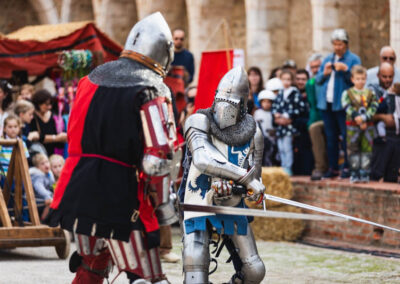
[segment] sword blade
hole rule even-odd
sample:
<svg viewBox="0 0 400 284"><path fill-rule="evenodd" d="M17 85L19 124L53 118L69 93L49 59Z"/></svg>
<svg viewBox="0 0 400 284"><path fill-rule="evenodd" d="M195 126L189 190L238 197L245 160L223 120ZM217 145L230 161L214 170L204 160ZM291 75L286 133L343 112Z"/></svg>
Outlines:
<svg viewBox="0 0 400 284"><path fill-rule="evenodd" d="M298 219L304 220L323 221L345 221L341 218L323 215L319 215L300 213L284 212L278 211L264 210L244 208L231 207L219 206L215 206L201 205L180 203L181 209L185 211L204 212L211 213L232 215L247 216L252 216L272 218Z"/></svg>
<svg viewBox="0 0 400 284"><path fill-rule="evenodd" d="M335 216L346 219L346 220L350 220L363 223L387 229L398 232L400 232L400 229L395 228L363 219L344 214L329 210L314 206L302 203L287 199L267 194L264 194L264 199L282 203L289 205L318 212L323 213L330 215Z"/></svg>

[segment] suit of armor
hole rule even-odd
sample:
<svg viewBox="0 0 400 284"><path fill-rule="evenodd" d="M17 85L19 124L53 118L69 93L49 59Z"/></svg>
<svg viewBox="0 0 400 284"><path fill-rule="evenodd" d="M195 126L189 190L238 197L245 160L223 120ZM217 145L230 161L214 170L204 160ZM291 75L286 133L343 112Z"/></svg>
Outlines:
<svg viewBox="0 0 400 284"><path fill-rule="evenodd" d="M247 114L247 98L249 91L247 75L243 68L237 67L228 72L221 80L218 87L213 105L210 109L201 110L188 118L185 124L184 134L188 147L188 155L183 182L180 189L181 200L189 204L216 205L239 207L245 207L242 195L232 194L232 188L236 183L247 187L247 198L258 202L262 199L265 188L261 182L260 177L263 148L263 137L252 116ZM210 259L209 252L209 244L212 226L229 241L231 254L235 254L234 263L236 272L230 283L260 283L265 275L265 267L258 254L254 238L247 217L215 214L211 213L200 213L185 211L183 221L184 238L183 259L185 283L208 283L208 275Z"/></svg>
<svg viewBox="0 0 400 284"><path fill-rule="evenodd" d="M69 142L69 156L64 167L56 189L48 222L55 226L60 224L62 228L75 232L77 237L77 250L70 262L71 271L77 272L73 283L103 283L111 259L120 271L126 271L131 282L150 283L168 283L162 271L158 249L159 245L159 224L165 225L174 222L176 218L169 202L170 172L176 170L175 162L180 159L175 157L179 150L172 110L171 94L163 79L173 59L173 48L172 37L169 27L160 13L155 13L138 22L132 29L126 41L125 49L118 60L101 65L80 81L74 106L71 112L68 130Z"/></svg>

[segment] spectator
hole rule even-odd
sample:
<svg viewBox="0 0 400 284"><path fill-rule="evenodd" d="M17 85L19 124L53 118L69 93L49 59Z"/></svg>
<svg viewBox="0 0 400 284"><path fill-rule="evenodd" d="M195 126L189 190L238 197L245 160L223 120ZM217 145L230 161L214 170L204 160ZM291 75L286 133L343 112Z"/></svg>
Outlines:
<svg viewBox="0 0 400 284"><path fill-rule="evenodd" d="M282 66L282 69L286 69L292 72L293 75L295 76L297 69L297 65L295 61L291 59L289 59L285 61L284 62Z"/></svg>
<svg viewBox="0 0 400 284"><path fill-rule="evenodd" d="M20 92L18 98L17 96L17 100L24 100L31 101L33 93L34 93L34 86L30 84L25 84L21 86Z"/></svg>
<svg viewBox="0 0 400 284"><path fill-rule="evenodd" d="M275 68L271 70L270 74L269 79L278 78L280 78L280 75L282 71L282 68L280 67L275 67Z"/></svg>
<svg viewBox="0 0 400 284"><path fill-rule="evenodd" d="M317 107L317 95L319 87L315 81L315 77L318 73L322 60L322 56L318 54L315 54L310 57L308 65L311 73L311 79L307 80L306 87L307 99L309 107L309 118L307 124L312 146L312 150L315 163L315 166L312 172L311 176L311 180L321 180L322 176L328 169L328 161L326 149L326 138L324 130L324 123L323 123L320 111Z"/></svg>
<svg viewBox="0 0 400 284"><path fill-rule="evenodd" d="M8 110L9 107L12 102L12 86L5 80L0 80L0 135L3 135L3 127L5 118L9 115Z"/></svg>
<svg viewBox="0 0 400 284"><path fill-rule="evenodd" d="M35 193L36 201L38 205L39 214L42 215L42 219L46 215L53 198L53 191L54 177L50 169L50 164L48 159L46 155L42 153L38 153L32 158L34 167L30 168L29 171L32 181L33 188Z"/></svg>
<svg viewBox="0 0 400 284"><path fill-rule="evenodd" d="M59 178L63 167L65 163L63 156L57 154L53 154L49 159L51 172L52 172L54 177L55 183L57 182Z"/></svg>
<svg viewBox="0 0 400 284"><path fill-rule="evenodd" d="M391 85L391 80L394 75L394 71L391 65L389 67L387 63L382 63L379 71L381 91L383 88L384 94L378 91L379 105L377 113L373 118L375 122L383 122L385 125L386 139L384 140L378 138L374 141L371 165L371 171L370 178L377 181L383 178L384 181L389 182L397 182L399 174L400 150L400 137L397 126L399 121L397 117L394 113L400 111L399 88L397 82L395 85L388 88L387 87Z"/></svg>
<svg viewBox="0 0 400 284"><path fill-rule="evenodd" d="M21 131L22 124L20 120L16 115L10 114L5 118L4 123L4 138L7 139L17 139ZM2 170L3 173L4 171L4 175L6 175L8 171L10 161L13 149L13 146L7 146L1 145L0 148L0 162ZM25 155L26 155L26 158L29 158L29 155L25 142L23 142Z"/></svg>
<svg viewBox="0 0 400 284"><path fill-rule="evenodd" d="M309 78L308 72L304 69L297 69L295 77L295 85L299 91L301 95L301 99L304 104L304 109L300 113L298 117L292 122L294 126L298 131L297 135L294 135L293 140L294 161L292 169L294 175L311 175L314 166L314 162L310 137L308 133L307 123L309 119L309 112L308 107L307 96L305 88L307 82Z"/></svg>
<svg viewBox="0 0 400 284"><path fill-rule="evenodd" d="M249 100L253 101L256 108L260 108L260 104L258 100L258 95L263 89L264 84L263 81L261 70L257 67L252 66L248 70L248 77L250 88L250 95Z"/></svg>
<svg viewBox="0 0 400 284"><path fill-rule="evenodd" d="M346 145L346 115L341 103L342 95L343 91L352 86L350 78L351 76L350 70L355 65L360 65L361 62L358 56L350 52L348 48L349 40L347 33L344 29L337 29L332 33L331 40L334 52L326 57L323 61L319 71L316 77L316 83L321 87L317 99L317 108L321 110L324 123L327 140L327 150L328 154L329 170L324 174L324 178L332 178L339 175L339 168L338 164L339 152L339 133L342 138L342 149L344 152L344 163L341 177L345 178L349 177L348 164Z"/></svg>
<svg viewBox="0 0 400 284"><path fill-rule="evenodd" d="M26 144L28 148L30 147L33 141L35 141L39 140L39 135L38 131L30 131L30 124L33 118L34 110L34 106L31 102L24 100L18 100L14 107L14 113L18 116L21 121L22 125L21 135L23 140Z"/></svg>
<svg viewBox="0 0 400 284"><path fill-rule="evenodd" d="M191 52L184 48L185 32L181 29L175 29L173 32L173 37L175 53L174 54L174 60L171 65L176 66L183 66L185 69L186 77L186 84L190 84L193 80L194 72L194 58Z"/></svg>
<svg viewBox="0 0 400 284"><path fill-rule="evenodd" d="M378 74L379 84L369 84L367 87L373 91L377 97L379 104L376 114L380 114L380 113L384 114L388 112L388 105L387 101L388 97L388 89L392 86L393 82L394 74L394 67L390 63L382 62L379 68ZM374 145L379 145L383 143L383 145L386 138L386 127L384 121L376 121L375 123L378 136L374 141Z"/></svg>
<svg viewBox="0 0 400 284"><path fill-rule="evenodd" d="M396 58L396 54L393 48L389 46L385 46L381 48L380 55L380 63L386 62L391 64L394 68L394 77L393 82L396 83L400 82L400 71L399 69L395 67ZM379 84L379 80L378 76L379 66L376 66L367 70L367 81L366 86L373 84Z"/></svg>
<svg viewBox="0 0 400 284"><path fill-rule="evenodd" d="M197 94L197 86L194 86L187 88L185 92L186 107L184 108L180 114L179 122L178 126L179 125L183 127L186 120L194 111L194 106L195 98Z"/></svg>
<svg viewBox="0 0 400 284"><path fill-rule="evenodd" d="M378 106L378 102L374 93L369 89L365 88L367 73L367 69L359 65L355 65L351 71L351 79L354 85L354 87L344 91L342 98L342 104L346 111L347 137L347 144L349 152L350 172L350 182L368 182L369 180L371 155L372 153L372 145L374 137L374 127L371 120L376 111Z"/></svg>
<svg viewBox="0 0 400 284"><path fill-rule="evenodd" d="M264 138L264 149L262 166L271 166L274 164L274 160L273 156L275 148L275 136L273 126L273 118L271 110L272 109L272 105L277 96L272 92L272 91L264 90L259 93L259 100L261 108L256 110L254 114L254 119L260 128L263 134Z"/></svg>
<svg viewBox="0 0 400 284"><path fill-rule="evenodd" d="M283 86L281 80L278 78L271 78L273 79L269 79L266 84L266 90L272 91L276 96L282 89L283 91Z"/></svg>
<svg viewBox="0 0 400 284"><path fill-rule="evenodd" d="M321 54L316 53L312 55L311 55L309 59L307 64L306 69L308 72L310 77L312 78L316 76L320 67L323 57Z"/></svg>
<svg viewBox="0 0 400 284"><path fill-rule="evenodd" d="M293 155L292 139L294 135L298 133L297 129L293 127L292 122L304 111L305 105L298 90L294 87L291 86L294 81L294 77L291 71L287 70L283 70L280 78L284 88L278 95L273 104L272 111L276 126L277 124L276 131L277 141L279 153L281 160L282 166L289 175L292 175Z"/></svg>
<svg viewBox="0 0 400 284"><path fill-rule="evenodd" d="M34 103L35 109L34 118L31 123L30 126L31 131L38 131L39 135L39 142L43 144L46 150L48 155L54 154L55 148L63 148L67 138L66 132L57 133L56 125L51 111L52 107L52 96L48 91L44 90L39 90L33 95L32 100L33 105Z"/></svg>

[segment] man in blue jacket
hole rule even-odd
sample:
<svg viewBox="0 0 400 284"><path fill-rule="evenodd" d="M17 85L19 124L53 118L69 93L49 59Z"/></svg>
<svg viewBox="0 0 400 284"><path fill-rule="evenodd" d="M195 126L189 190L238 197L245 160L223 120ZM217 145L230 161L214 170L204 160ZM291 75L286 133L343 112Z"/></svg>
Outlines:
<svg viewBox="0 0 400 284"><path fill-rule="evenodd" d="M345 154L345 160L343 169L341 175L342 178L346 178L349 176L346 147L346 126L345 121L346 117L345 112L341 103L341 99L343 91L351 87L351 68L355 65L361 65L360 58L348 50L349 38L347 32L343 29L335 29L331 36L331 40L334 52L330 54L324 59L317 75L315 79L317 84L321 87L317 97L317 108L321 110L322 116L324 122L327 141L327 146L329 169L325 174L323 178L332 178L339 175L339 168L338 164L339 152L339 134L342 138L342 149Z"/></svg>

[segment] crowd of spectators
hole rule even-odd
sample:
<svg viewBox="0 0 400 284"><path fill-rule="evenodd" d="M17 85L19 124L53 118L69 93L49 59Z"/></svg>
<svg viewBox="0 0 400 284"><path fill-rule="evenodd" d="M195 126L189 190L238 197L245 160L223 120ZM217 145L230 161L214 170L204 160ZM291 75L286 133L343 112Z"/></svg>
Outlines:
<svg viewBox="0 0 400 284"><path fill-rule="evenodd" d="M393 182L399 182L400 154L400 114L400 70L394 67L396 59L395 51L389 46L383 47L379 55L380 64L368 70L362 66L360 58L349 50L350 42L347 32L341 28L332 32L331 41L333 52L324 57L320 54L313 54L309 59L305 69L299 69L293 60L286 60L282 65L272 69L269 80L263 85L262 73L258 67L249 67L248 75L250 85L249 104L249 113L253 114L264 135L264 154L263 165L268 166L281 166L290 175L310 175L312 180L331 178L350 178L350 182L366 182L370 180Z"/></svg>
<svg viewBox="0 0 400 284"><path fill-rule="evenodd" d="M54 187L59 176L63 165L67 138L66 131L66 121L63 120L63 125L57 127L57 104L59 101L57 97L52 95L45 89L35 91L34 86L27 84L21 86L17 92L6 80L0 80L0 128L1 138L6 139L22 139L24 147L24 151L30 167L29 172L31 179L39 212L44 217L52 201ZM13 146L0 145L0 183L2 188L7 181L6 178L13 150ZM24 210L22 215L23 221L29 221L27 203L24 196L23 201ZM10 184L12 194L14 191L14 186ZM12 200L8 206L13 207Z"/></svg>

